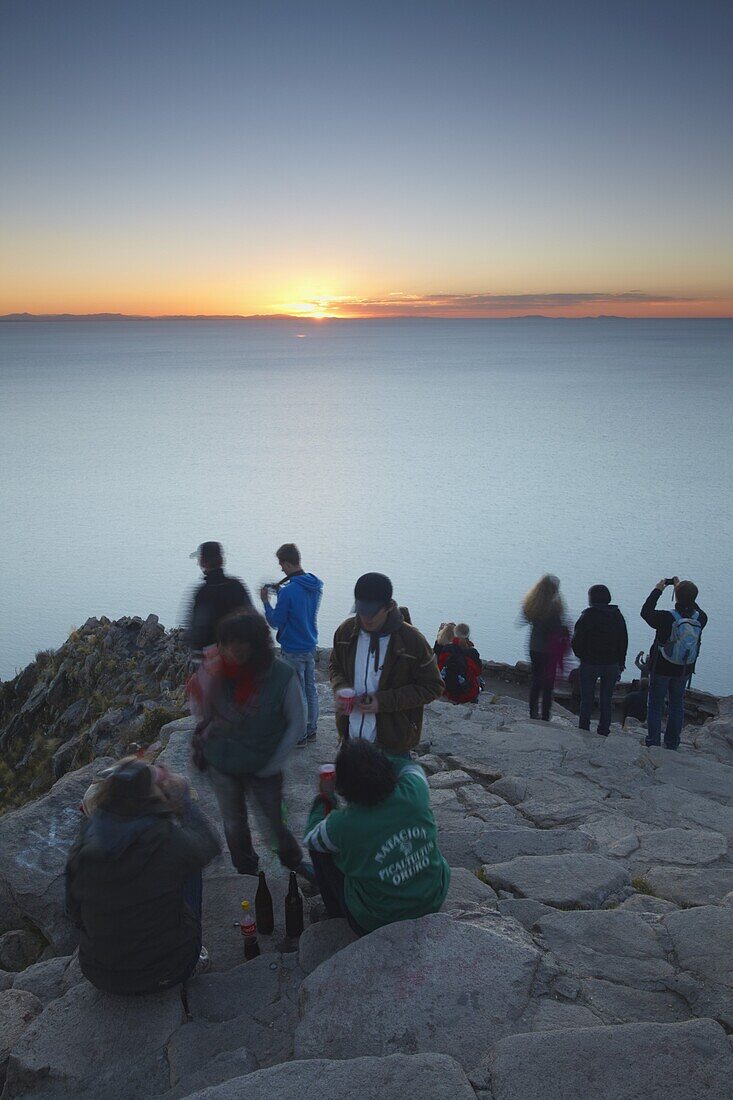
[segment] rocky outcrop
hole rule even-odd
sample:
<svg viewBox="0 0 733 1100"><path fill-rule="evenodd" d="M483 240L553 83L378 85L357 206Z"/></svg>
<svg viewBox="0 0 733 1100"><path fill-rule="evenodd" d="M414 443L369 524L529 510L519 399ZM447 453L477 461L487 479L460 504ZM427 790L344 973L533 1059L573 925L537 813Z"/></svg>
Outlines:
<svg viewBox="0 0 733 1100"><path fill-rule="evenodd" d="M0 810L16 807L47 790L56 779L101 755L122 756L130 742L152 743L161 727L183 713L185 680L190 659L179 629L166 632L154 614L145 619L126 617L113 622L105 617L90 619L57 650L37 654L37 659L12 681L0 684Z"/></svg>
<svg viewBox="0 0 733 1100"><path fill-rule="evenodd" d="M559 707L552 723L530 722L520 702L502 697L462 708L439 702L429 709L421 752L429 774L441 845L452 863L452 885L442 913L390 926L357 940L341 919L313 924L296 943L285 938L282 916L287 879L261 836L257 840L275 902L276 932L260 939L262 955L245 964L237 922L242 897L253 900L258 880L236 875L223 854L206 870L204 892L204 934L213 970L189 982L187 1017L177 991L153 998L113 998L95 991L82 978L72 947L74 933L63 916L61 884L65 854L78 824L78 797L103 759L59 781L46 796L0 818L0 911L12 932L25 932L43 957L24 969L1 973L0 1013L12 1023L4 1097L136 1100L139 1096L206 1100L348 1094L354 1097L477 1097L483 1100L632 1100L661 1093L675 1100L733 1095L733 972L729 964L733 924L733 781L729 716L685 730L679 754L644 748L638 730L614 726L608 739L577 730L574 718ZM303 828L318 765L334 758L336 738L329 692L321 687L323 712L317 744L291 756L286 797L289 820L298 832ZM175 770L187 770L192 720L183 718L162 730L163 758ZM208 778L196 772L189 777L201 807L219 822Z"/></svg>

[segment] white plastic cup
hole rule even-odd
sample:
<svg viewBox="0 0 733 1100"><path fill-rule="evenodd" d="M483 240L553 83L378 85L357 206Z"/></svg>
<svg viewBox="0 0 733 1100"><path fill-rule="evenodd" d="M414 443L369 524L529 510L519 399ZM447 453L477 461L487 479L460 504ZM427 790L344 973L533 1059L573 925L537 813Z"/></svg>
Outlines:
<svg viewBox="0 0 733 1100"><path fill-rule="evenodd" d="M342 712L347 715L351 714L353 710L356 697L356 692L354 688L345 687L347 688L342 688L337 691L337 698L341 700Z"/></svg>
<svg viewBox="0 0 733 1100"><path fill-rule="evenodd" d="M330 780L335 779L335 764L326 764L319 767L319 774L321 779Z"/></svg>

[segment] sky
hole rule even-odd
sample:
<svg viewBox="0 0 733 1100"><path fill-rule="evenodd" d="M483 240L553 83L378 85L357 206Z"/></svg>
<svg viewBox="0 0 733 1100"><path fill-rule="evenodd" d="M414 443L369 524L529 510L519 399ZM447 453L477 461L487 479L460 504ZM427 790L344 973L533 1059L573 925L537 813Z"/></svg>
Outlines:
<svg viewBox="0 0 733 1100"><path fill-rule="evenodd" d="M733 65L733 3L728 0L501 0L344 3L267 0L5 0L0 5L0 313L293 314L304 316L509 316L524 315L733 316Z"/></svg>

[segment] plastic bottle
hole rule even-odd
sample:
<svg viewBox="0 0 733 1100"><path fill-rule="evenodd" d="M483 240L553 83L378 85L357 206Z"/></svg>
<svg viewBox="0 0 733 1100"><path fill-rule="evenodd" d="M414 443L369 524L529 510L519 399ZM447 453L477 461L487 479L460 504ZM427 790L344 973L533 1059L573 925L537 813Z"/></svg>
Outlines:
<svg viewBox="0 0 733 1100"><path fill-rule="evenodd" d="M285 921L286 935L291 938L298 938L303 933L303 900L299 890L295 872L291 872L288 892L285 899Z"/></svg>
<svg viewBox="0 0 733 1100"><path fill-rule="evenodd" d="M243 918L240 925L241 932L244 942L244 958L248 961L261 955L257 935L257 926L254 914L252 914L249 901L244 900L240 903L243 911Z"/></svg>
<svg viewBox="0 0 733 1100"><path fill-rule="evenodd" d="M259 883L255 897L255 914L257 926L260 933L264 935L272 935L274 931L274 912L272 896L267 885L264 871L259 871Z"/></svg>

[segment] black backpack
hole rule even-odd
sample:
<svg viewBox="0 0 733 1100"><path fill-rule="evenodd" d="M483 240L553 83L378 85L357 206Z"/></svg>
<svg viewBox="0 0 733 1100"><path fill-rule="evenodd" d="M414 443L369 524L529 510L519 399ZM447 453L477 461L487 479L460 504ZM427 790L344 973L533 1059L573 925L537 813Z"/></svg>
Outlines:
<svg viewBox="0 0 733 1100"><path fill-rule="evenodd" d="M468 680L468 669L465 651L453 645L450 654L441 672L447 692L452 695L459 695L465 691Z"/></svg>

